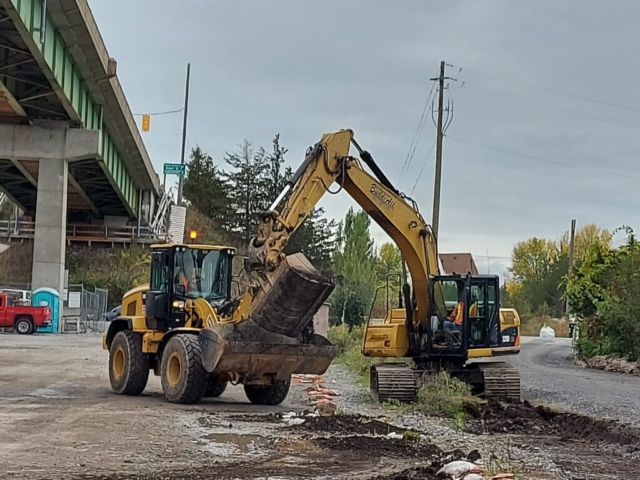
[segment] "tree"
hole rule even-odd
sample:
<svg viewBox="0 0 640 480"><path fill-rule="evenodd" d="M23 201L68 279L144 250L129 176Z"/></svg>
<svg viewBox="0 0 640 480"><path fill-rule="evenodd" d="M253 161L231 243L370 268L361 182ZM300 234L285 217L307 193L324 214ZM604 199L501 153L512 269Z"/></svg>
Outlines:
<svg viewBox="0 0 640 480"><path fill-rule="evenodd" d="M290 168L283 168L285 160L284 157L288 150L280 145L280 135L276 134L272 142L272 146L273 150L271 154L267 154L263 148L260 148L258 156L264 159L266 164L265 173L265 182L264 186L266 190L265 199L267 203L262 207L265 211L277 197L285 186L286 180L292 176L292 172Z"/></svg>
<svg viewBox="0 0 640 480"><path fill-rule="evenodd" d="M562 316L564 312L566 283L569 264L569 232L565 232L561 238L557 241L535 238L520 242L514 247L512 255L512 265L510 269L511 279L504 285L511 305L519 310L521 314ZM587 224L577 230L575 235L574 266L576 267L582 264L592 246L597 244L609 249L613 235L607 230L601 228L594 224Z"/></svg>
<svg viewBox="0 0 640 480"><path fill-rule="evenodd" d="M298 252L305 254L315 268L324 273L329 273L332 269L331 257L336 247L336 234L337 226L335 220L329 220L323 217L323 209L314 209L291 237L285 249L285 254L290 254Z"/></svg>
<svg viewBox="0 0 640 480"><path fill-rule="evenodd" d="M612 234L609 230L598 227L595 223L587 224L576 230L574 238L574 264L580 264L587 254L593 244L598 243L607 247L611 247L612 238ZM568 255L569 251L570 237L569 231L565 231L559 242L560 251Z"/></svg>
<svg viewBox="0 0 640 480"><path fill-rule="evenodd" d="M373 242L369 230L371 222L370 218L366 212L360 211L356 213L351 208L338 229L337 240L337 247L333 257L334 272L342 278L341 284L336 288L331 301L332 306L331 311L332 323L339 323L342 319L351 327L361 324L370 306L375 289L376 278L374 266L375 260L373 249Z"/></svg>
<svg viewBox="0 0 640 480"><path fill-rule="evenodd" d="M265 174L268 168L267 157L261 154L255 154L250 142L245 139L243 144L239 145L239 150L233 153L226 153L225 161L233 169L226 173L226 177L232 187L230 195L233 214L230 228L242 245L246 245L253 236L257 230L258 214L262 210L265 203Z"/></svg>
<svg viewBox="0 0 640 480"><path fill-rule="evenodd" d="M225 179L222 172L214 163L212 157L207 154L198 146L193 149L187 164L187 174L184 181L184 196L187 201L200 212L216 221L219 226L223 228L228 227L231 212L230 199L230 185Z"/></svg>
<svg viewBox="0 0 640 480"><path fill-rule="evenodd" d="M387 293L385 288L384 295L378 295L377 302L377 306L386 308L387 304L387 300L390 307L395 306L400 295L401 287L401 283L396 276L388 276L391 274L402 274L402 257L399 248L391 243L386 242L382 245L376 255L375 269L378 286L386 286L388 281L389 290L388 293L389 299L385 298Z"/></svg>
<svg viewBox="0 0 640 480"><path fill-rule="evenodd" d="M567 285L567 296L570 301L571 310L581 318L579 350L583 356L606 355L622 356L634 361L640 359L640 319L637 312L640 308L640 278L637 273L640 263L640 245L635 238L631 229L623 228L627 234L627 243L613 250L605 239L595 241L589 248L581 265L574 269Z"/></svg>

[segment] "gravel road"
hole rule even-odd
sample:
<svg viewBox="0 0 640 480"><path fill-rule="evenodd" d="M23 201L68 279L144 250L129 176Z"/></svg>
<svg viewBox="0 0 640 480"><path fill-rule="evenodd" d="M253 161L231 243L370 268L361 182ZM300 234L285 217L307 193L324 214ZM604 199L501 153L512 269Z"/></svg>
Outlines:
<svg viewBox="0 0 640 480"><path fill-rule="evenodd" d="M525 397L559 405L575 412L606 418L610 418L629 424L640 425L640 377L586 369L573 365L571 357L571 340L567 338L543 339L531 337L524 337L520 354L510 359L513 365L521 370L523 390Z"/></svg>

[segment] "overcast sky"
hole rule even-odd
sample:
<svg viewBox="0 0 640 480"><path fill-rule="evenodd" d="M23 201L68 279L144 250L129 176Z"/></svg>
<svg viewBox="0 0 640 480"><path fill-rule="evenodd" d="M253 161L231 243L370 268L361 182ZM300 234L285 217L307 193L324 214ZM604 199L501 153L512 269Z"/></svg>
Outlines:
<svg viewBox="0 0 640 480"><path fill-rule="evenodd" d="M638 57L640 2L632 0L604 1L415 1L329 0L317 1L265 0L89 0L110 54L118 61L118 74L134 114L182 108L186 62L192 64L192 83L187 146L199 145L219 162L245 138L266 149L277 132L288 149L287 164L298 166L306 151L323 133L351 127L361 145L370 151L389 178L417 200L425 217L430 220L433 190L435 127L428 117L403 182L399 178L441 59L448 62L447 75L455 78L446 94L454 103L454 115L444 143L440 235L441 252L472 252L483 271L490 263L493 273L504 273L514 242L534 236L557 238L568 228L572 217L581 225L592 221L608 228L637 224L638 212L640 101L640 63ZM164 162L179 162L182 114L152 117L151 131L144 136L151 158L159 173ZM341 218L352 204L346 194L321 201L329 216ZM376 228L376 241L384 241L384 235Z"/></svg>

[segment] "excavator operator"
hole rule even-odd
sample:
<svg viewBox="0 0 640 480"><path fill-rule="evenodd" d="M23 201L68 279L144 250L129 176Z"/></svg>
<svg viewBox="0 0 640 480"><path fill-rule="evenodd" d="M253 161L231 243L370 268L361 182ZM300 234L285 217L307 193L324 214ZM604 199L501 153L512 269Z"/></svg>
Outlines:
<svg viewBox="0 0 640 480"><path fill-rule="evenodd" d="M464 305L464 301L459 301L454 309L450 315L446 317L444 324L445 328L451 330L453 329L462 330L463 320ZM477 296L474 291L472 294L472 301L471 305L469 309L469 317L477 316L478 312Z"/></svg>

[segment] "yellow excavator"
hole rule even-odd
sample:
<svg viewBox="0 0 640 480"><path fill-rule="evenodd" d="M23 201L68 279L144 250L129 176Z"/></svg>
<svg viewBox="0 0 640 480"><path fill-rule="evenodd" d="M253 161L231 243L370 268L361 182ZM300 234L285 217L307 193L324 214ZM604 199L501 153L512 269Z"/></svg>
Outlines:
<svg viewBox="0 0 640 480"><path fill-rule="evenodd" d="M471 385L474 391L488 398L520 398L520 377L517 370L500 361L476 361L520 353L520 319L516 310L500 308L500 288L498 276L461 274L440 275L436 241L430 227L421 216L415 203L396 189L380 169L370 154L358 145L350 129L324 135L319 142L309 149L304 160L269 210L261 217L257 235L251 242L247 269L267 275L280 270L287 260L283 252L288 240L326 193L345 190L391 238L399 248L408 272L404 274L401 303L397 308L390 309L382 322L368 321L363 341L363 354L369 357L402 360L394 363L382 362L371 367L371 388L373 397L380 401L392 400L409 401L414 400L422 375L445 370ZM285 305L305 300L284 290L278 304ZM358 152L360 159L349 155L352 144ZM308 292L309 295L324 295L330 290L322 292ZM369 167L373 176L364 169L362 163Z"/></svg>

